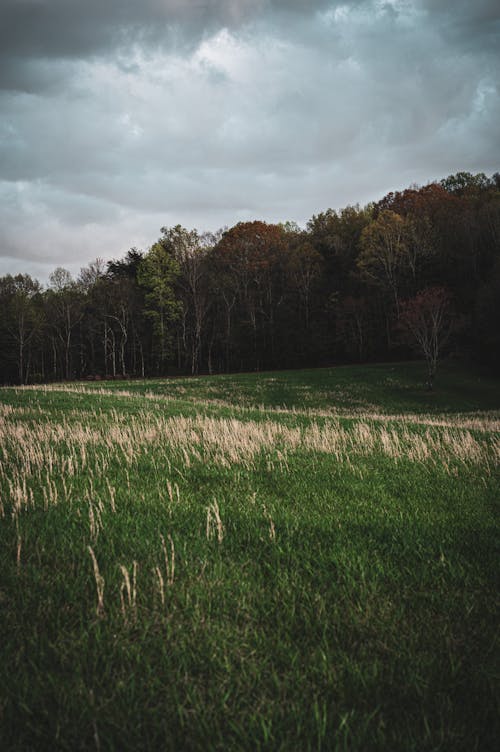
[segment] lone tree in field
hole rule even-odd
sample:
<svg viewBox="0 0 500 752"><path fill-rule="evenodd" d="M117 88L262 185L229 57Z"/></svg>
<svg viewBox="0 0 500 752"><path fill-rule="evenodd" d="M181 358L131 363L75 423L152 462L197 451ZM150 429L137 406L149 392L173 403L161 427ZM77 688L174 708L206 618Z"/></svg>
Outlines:
<svg viewBox="0 0 500 752"><path fill-rule="evenodd" d="M426 359L428 374L427 385L429 389L433 388L438 359L443 347L449 339L453 328L453 320L450 305L450 296L447 290L442 287L430 287L420 292L414 297L402 303L400 311L400 323L403 331L410 343L417 347Z"/></svg>

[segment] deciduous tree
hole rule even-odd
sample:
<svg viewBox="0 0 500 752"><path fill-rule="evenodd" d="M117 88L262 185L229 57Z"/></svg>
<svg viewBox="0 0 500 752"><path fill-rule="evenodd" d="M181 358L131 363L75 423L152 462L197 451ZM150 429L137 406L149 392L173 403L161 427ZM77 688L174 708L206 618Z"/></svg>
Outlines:
<svg viewBox="0 0 500 752"><path fill-rule="evenodd" d="M41 307L36 305L37 301L40 297L41 287L38 281L26 274L19 274L15 276L8 275L0 279L0 300L6 329L15 344L18 376L19 383L23 384L28 381L30 365L30 347L35 336L40 330L42 323L42 312Z"/></svg>
<svg viewBox="0 0 500 752"><path fill-rule="evenodd" d="M157 342L158 365L157 369L162 372L165 368L168 353L169 335L169 324L179 316L179 302L175 295L174 285L179 273L179 265L174 257L168 244L159 240L150 249L140 263L138 273L138 281L146 290L146 314L151 318Z"/></svg>
<svg viewBox="0 0 500 752"><path fill-rule="evenodd" d="M428 388L432 390L439 357L443 347L448 341L453 329L453 318L451 313L450 298L448 291L441 287L431 287L420 292L413 298L403 302L401 308L400 323L403 330L406 334L409 342L417 348L425 358L427 364L428 378Z"/></svg>

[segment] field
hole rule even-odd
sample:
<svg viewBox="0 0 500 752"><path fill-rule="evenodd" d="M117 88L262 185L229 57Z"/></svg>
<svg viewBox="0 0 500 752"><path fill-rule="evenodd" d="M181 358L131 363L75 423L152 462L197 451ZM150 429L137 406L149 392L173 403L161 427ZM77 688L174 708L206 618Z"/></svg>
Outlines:
<svg viewBox="0 0 500 752"><path fill-rule="evenodd" d="M494 750L498 741L498 549L500 382L452 365L442 368L434 394L423 390L424 370L418 363L185 379L66 384L0 389L0 746L3 752L14 750L413 750Z"/></svg>

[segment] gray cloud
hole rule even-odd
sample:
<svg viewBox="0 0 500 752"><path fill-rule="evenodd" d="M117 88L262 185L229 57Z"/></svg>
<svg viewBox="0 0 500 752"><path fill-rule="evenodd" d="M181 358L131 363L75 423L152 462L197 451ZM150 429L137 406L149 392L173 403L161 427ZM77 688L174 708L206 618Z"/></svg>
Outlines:
<svg viewBox="0 0 500 752"><path fill-rule="evenodd" d="M31 271L45 278L56 264L75 269L95 256L116 257L132 245L144 247L153 242L161 226L179 222L205 230L251 218L306 221L314 211L377 198L389 190L443 176L459 169L495 171L499 143L498 4L479 0L475 3L422 0L339 2L216 0L209 2L162 0L75 3L69 0L4 0L0 14L2 34L0 73L0 271Z"/></svg>
<svg viewBox="0 0 500 752"><path fill-rule="evenodd" d="M135 0L75 0L4 0L0 9L0 48L4 57L82 57L139 42L143 44L183 41L223 26L231 28L249 21L264 12L283 12L295 14L308 14L327 5L327 0L143 0L139 3Z"/></svg>
<svg viewBox="0 0 500 752"><path fill-rule="evenodd" d="M483 49L487 48L498 53L498 47L500 36L500 6L497 0L455 0L422 0L422 6L438 25L444 38L454 43L459 43L462 50Z"/></svg>

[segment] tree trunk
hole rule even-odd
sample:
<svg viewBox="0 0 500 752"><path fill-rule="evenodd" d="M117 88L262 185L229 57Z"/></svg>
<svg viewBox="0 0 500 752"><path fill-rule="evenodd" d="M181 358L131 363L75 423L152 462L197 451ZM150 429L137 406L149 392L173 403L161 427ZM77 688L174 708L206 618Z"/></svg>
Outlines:
<svg viewBox="0 0 500 752"><path fill-rule="evenodd" d="M19 345L19 382L22 386L24 383L24 346L22 340L20 340Z"/></svg>

